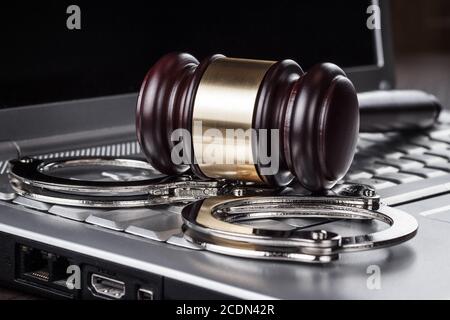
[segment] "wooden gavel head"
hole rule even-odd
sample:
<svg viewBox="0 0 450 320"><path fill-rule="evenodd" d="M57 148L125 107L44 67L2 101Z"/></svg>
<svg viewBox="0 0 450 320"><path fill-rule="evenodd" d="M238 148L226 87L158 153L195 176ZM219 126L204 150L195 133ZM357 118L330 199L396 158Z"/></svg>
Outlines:
<svg viewBox="0 0 450 320"><path fill-rule="evenodd" d="M354 156L359 128L359 115L357 94L351 82L340 68L330 63L315 65L306 74L297 63L289 59L277 62L228 58L222 55L214 55L200 62L190 54L176 54L172 53L161 58L149 71L142 85L138 101L136 123L138 140L149 162L160 172L170 175L180 174L190 169L201 178L228 179L282 186L287 185L296 177L303 186L312 191L319 191L333 187L346 173ZM204 156L209 147L218 145L231 154L231 160L223 163L214 163ZM172 135L179 128L191 134L181 139L184 154L190 163L173 161L173 154L179 143ZM222 133L225 137L230 129L251 133L244 138L235 136L218 142L209 136L208 132ZM266 145L268 154L277 156L269 163L257 154ZM267 132L275 134L262 139L262 135ZM270 165L277 163L275 170Z"/></svg>

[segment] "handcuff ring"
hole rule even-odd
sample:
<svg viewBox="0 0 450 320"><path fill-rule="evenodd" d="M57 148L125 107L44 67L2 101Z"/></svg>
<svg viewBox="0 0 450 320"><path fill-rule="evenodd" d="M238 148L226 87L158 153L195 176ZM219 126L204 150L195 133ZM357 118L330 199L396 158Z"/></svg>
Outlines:
<svg viewBox="0 0 450 320"><path fill-rule="evenodd" d="M148 193L148 187L160 181L165 177L159 173L145 161L133 159L101 157L87 157L85 158L70 158L43 160L28 158L13 160L9 161L9 172L10 178L18 181L22 184L57 192L88 194L96 193L113 194L140 194ZM59 169L88 167L86 166L107 167L118 167L130 169L139 169L150 173L149 178L131 181L100 181L75 179L52 175L52 172Z"/></svg>
<svg viewBox="0 0 450 320"><path fill-rule="evenodd" d="M111 158L100 157L102 158L71 158L44 160L25 158L9 161L9 175L11 187L19 195L30 199L58 205L95 208L128 208L187 202L190 202L212 196L241 193L246 190L253 195L269 189L253 187L244 188L238 184L220 180L202 180L187 174L173 177L163 176L153 169L147 162L133 159ZM124 167L134 169L141 169L150 172L150 178L130 181L103 181L72 179L51 175L52 170L84 166L113 167Z"/></svg>
<svg viewBox="0 0 450 320"><path fill-rule="evenodd" d="M349 196L346 200L341 197L302 197L294 196L260 197L250 197L240 198L223 196L209 198L190 205L183 210L184 228L184 235L187 240L202 246L207 250L224 254L242 257L275 260L282 260L315 263L328 263L337 259L341 253L355 252L392 246L402 243L414 237L417 232L418 224L414 217L397 209L380 204L369 208L362 205L355 205L355 200L364 200L361 198L353 199ZM390 225L387 229L370 234L354 236L343 236L324 230L276 230L260 228L253 226L236 224L240 222L261 219L300 218L306 217L337 219L374 219ZM349 205L344 204L347 200Z"/></svg>

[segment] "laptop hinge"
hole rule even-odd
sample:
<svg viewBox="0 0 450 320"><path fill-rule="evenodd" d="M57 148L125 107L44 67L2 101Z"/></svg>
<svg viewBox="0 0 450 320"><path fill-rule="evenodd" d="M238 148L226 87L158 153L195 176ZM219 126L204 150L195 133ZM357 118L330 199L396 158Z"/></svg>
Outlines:
<svg viewBox="0 0 450 320"><path fill-rule="evenodd" d="M104 128L96 130L83 131L72 133L22 140L15 142L17 146L20 156L31 156L38 155L50 152L63 151L87 147L97 146L105 144L132 141L136 141L136 136L134 126L130 125L125 125L112 128Z"/></svg>

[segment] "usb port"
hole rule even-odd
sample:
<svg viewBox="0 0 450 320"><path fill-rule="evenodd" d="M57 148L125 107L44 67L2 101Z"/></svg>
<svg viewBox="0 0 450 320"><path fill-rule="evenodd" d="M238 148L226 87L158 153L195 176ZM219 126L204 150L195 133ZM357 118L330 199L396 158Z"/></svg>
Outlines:
<svg viewBox="0 0 450 320"><path fill-rule="evenodd" d="M148 289L140 288L137 293L137 300L153 300L154 298L154 294L152 290Z"/></svg>
<svg viewBox="0 0 450 320"><path fill-rule="evenodd" d="M94 294L98 296L103 297L114 299L120 299L125 296L125 283L121 281L117 280L101 275L93 273L91 276L91 286Z"/></svg>

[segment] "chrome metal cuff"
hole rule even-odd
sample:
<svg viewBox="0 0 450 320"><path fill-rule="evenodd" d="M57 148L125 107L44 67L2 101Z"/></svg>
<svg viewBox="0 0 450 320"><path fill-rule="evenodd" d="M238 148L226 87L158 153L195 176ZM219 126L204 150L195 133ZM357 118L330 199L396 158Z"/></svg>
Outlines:
<svg viewBox="0 0 450 320"><path fill-rule="evenodd" d="M379 198L372 193L372 188L355 185L353 189L357 192L352 196L301 197L297 196L255 197L238 198L234 197L211 197L188 207L182 212L185 225L185 238L189 241L201 245L207 250L219 253L242 257L275 260L282 260L315 263L328 263L337 259L340 253L344 253L374 249L397 245L410 239L417 233L418 224L415 218L406 213L379 203ZM366 219L374 219L389 224L389 228L375 233L352 236L344 236L324 230L307 231L303 230L280 230L266 229L239 223L262 219L284 219L286 218ZM370 192L369 196L364 196L365 191Z"/></svg>
<svg viewBox="0 0 450 320"><path fill-rule="evenodd" d="M101 158L70 158L54 160L40 160L28 158L10 161L9 170L10 183L13 189L18 195L35 200L53 204L82 207L107 208L119 208L140 207L181 202L190 202L207 197L225 194L242 194L246 192L237 184L232 184L222 180L200 180L190 175L184 175L173 177L165 176L156 171L147 162L133 159ZM82 170L90 167L94 169L95 175L103 175L110 177L115 175L108 168L122 168L129 170L137 169L141 173L129 174L127 179L123 180L118 176L112 181L100 181L92 179L68 178L54 174L58 170L73 169L73 168ZM251 194L255 194L264 189L250 187L245 189Z"/></svg>

